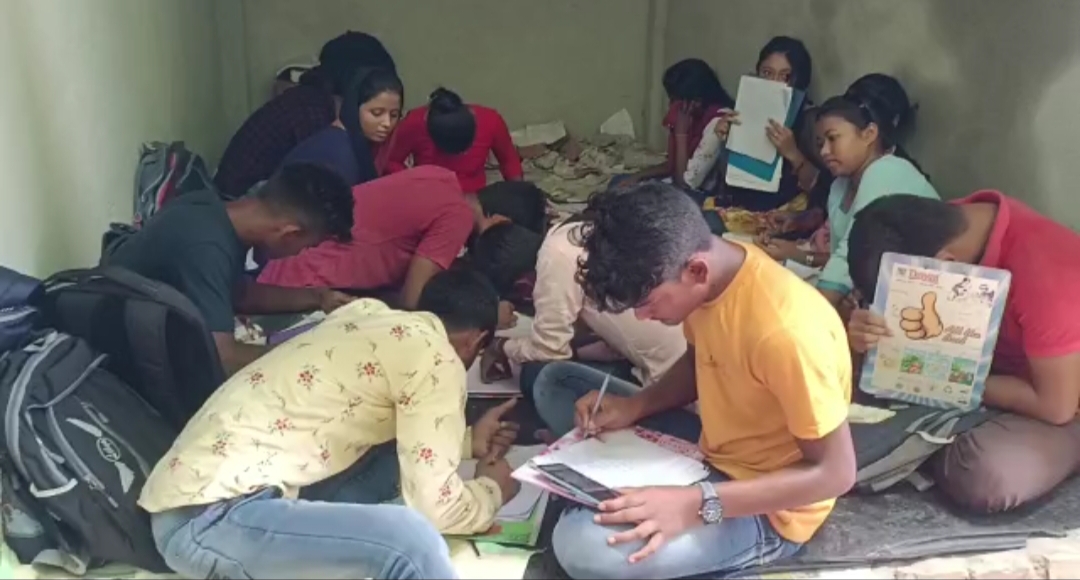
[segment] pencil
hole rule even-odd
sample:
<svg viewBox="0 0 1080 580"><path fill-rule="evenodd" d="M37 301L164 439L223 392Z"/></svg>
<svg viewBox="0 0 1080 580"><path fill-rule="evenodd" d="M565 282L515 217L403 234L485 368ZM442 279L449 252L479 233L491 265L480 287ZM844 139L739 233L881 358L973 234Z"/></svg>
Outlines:
<svg viewBox="0 0 1080 580"><path fill-rule="evenodd" d="M598 396L590 413L589 418L589 424L591 427L592 419L596 414L599 411L600 405L608 387L611 376L610 374L606 374ZM592 437L593 435L587 432L586 434L586 438Z"/></svg>

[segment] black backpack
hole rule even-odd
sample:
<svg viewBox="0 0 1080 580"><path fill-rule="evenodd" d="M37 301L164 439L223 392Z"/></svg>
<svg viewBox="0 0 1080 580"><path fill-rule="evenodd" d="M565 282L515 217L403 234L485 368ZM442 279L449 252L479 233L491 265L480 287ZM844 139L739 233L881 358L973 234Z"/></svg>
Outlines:
<svg viewBox="0 0 1080 580"><path fill-rule="evenodd" d="M7 268L0 265L0 354L16 348L20 348L29 335L37 319L38 311L32 304L41 294L41 281Z"/></svg>
<svg viewBox="0 0 1080 580"><path fill-rule="evenodd" d="M40 306L45 321L56 330L84 339L97 350L109 356L106 368L129 385L158 412L171 427L179 431L226 378L212 337L199 312L187 297L168 285L150 280L125 269L113 266L62 272L44 280L44 292Z"/></svg>
<svg viewBox="0 0 1080 580"><path fill-rule="evenodd" d="M136 503L148 475L178 435L130 386L105 369L106 356L96 352L84 340L50 330L21 350L7 353L0 361L0 397L4 443L0 461L5 509L4 532L7 543L22 562L58 566L74 573L83 573L90 567L108 562L121 562L157 572L169 571L155 546L148 515Z"/></svg>

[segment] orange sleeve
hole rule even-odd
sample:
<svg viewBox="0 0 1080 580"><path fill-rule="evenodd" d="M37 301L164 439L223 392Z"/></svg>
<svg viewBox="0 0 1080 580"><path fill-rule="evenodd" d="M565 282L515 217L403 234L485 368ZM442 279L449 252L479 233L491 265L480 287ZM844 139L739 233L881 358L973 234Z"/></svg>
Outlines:
<svg viewBox="0 0 1080 580"><path fill-rule="evenodd" d="M762 375L764 384L777 398L784 412L789 430L794 437L805 440L820 439L840 426L847 419L851 394L851 362L845 342L825 329L815 328L789 328L776 330L760 342L753 355L756 368L764 369Z"/></svg>

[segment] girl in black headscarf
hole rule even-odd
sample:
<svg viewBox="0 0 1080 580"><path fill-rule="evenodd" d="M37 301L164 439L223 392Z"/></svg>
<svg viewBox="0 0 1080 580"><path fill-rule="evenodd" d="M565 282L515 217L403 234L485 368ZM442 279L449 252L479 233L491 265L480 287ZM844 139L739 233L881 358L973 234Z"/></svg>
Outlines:
<svg viewBox="0 0 1080 580"><path fill-rule="evenodd" d="M334 169L352 186L372 180L383 174L389 142L400 117L404 94L402 82L392 70L363 68L355 72L351 81L345 88L337 120L331 125L300 143L286 158L283 164L298 162L320 163Z"/></svg>

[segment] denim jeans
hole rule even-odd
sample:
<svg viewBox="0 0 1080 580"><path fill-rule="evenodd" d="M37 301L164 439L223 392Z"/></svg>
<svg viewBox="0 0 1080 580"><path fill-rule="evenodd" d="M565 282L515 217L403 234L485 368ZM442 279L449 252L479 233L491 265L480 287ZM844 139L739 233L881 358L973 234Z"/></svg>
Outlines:
<svg viewBox="0 0 1080 580"><path fill-rule="evenodd" d="M575 361L582 364L599 370L606 373L610 373L613 377L634 383L638 382L633 374L633 365L627 361L608 362L586 361ZM533 400L533 389L536 378L542 369L553 361L529 361L522 364L519 376L519 383L523 396L528 400Z"/></svg>
<svg viewBox="0 0 1080 580"><path fill-rule="evenodd" d="M607 540L613 534L630 528L630 526L604 526L594 523L592 510L576 506L562 515L553 532L553 550L560 564L570 577L579 580L598 578L620 579L625 578L653 579L682 577L731 572L771 563L794 555L802 547L781 537L764 516L724 519L720 524L709 526L702 525L668 541L657 553L637 564L629 564L628 557L642 547L643 543L608 545ZM577 363L558 362L547 365L537 377L534 392L538 413L554 432L564 434L573 428L574 402L589 391L599 390L605 374ZM701 430L699 417L687 411L675 410L649 417L641 422L641 426L697 443ZM638 389L613 377L606 393L618 396L628 396ZM721 482L729 479L723 474L712 469L708 481Z"/></svg>
<svg viewBox="0 0 1080 580"><path fill-rule="evenodd" d="M267 488L249 495L204 506L183 507L151 516L156 543L167 564L182 576L192 578L372 578L401 579L456 578L446 543L437 530L421 514L405 506L376 504L392 498L396 490L397 461L392 443L377 447L344 473L304 489L299 500L284 499L276 488Z"/></svg>

